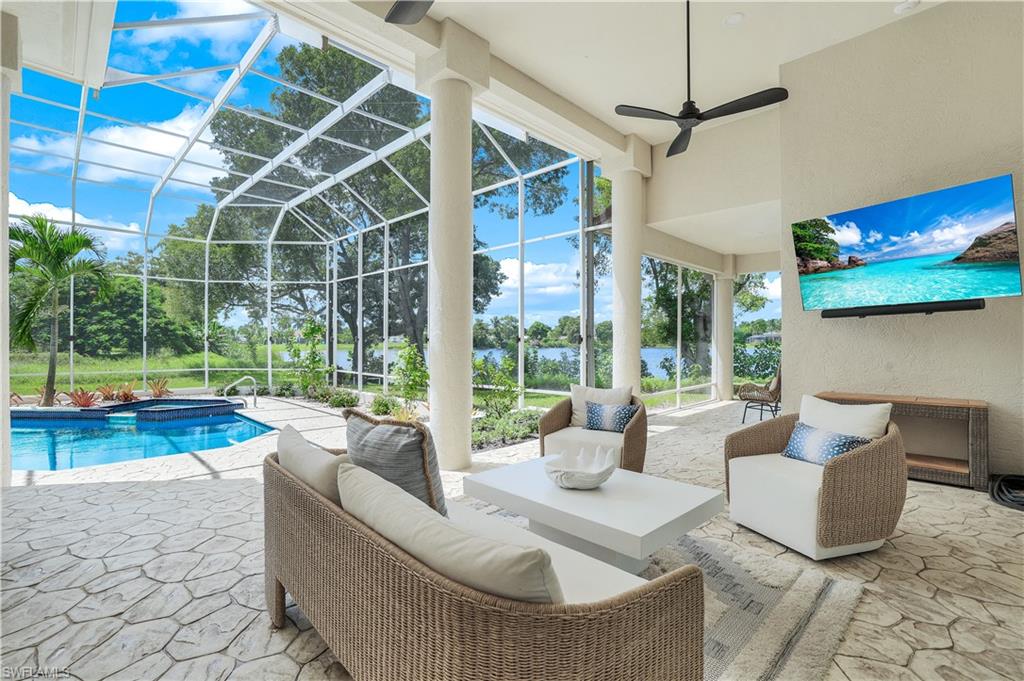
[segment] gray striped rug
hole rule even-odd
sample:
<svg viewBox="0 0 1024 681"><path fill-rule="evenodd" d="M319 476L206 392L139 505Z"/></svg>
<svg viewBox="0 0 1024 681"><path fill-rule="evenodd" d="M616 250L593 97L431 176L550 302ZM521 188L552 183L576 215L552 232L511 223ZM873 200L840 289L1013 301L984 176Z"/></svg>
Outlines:
<svg viewBox="0 0 1024 681"><path fill-rule="evenodd" d="M862 593L862 586L854 582L834 579L815 569L806 569L711 539L696 539L684 536L678 542L655 553L650 566L641 576L651 579L685 564L696 564L703 570L705 591L705 681L816 681L826 676L829 664L839 645Z"/></svg>

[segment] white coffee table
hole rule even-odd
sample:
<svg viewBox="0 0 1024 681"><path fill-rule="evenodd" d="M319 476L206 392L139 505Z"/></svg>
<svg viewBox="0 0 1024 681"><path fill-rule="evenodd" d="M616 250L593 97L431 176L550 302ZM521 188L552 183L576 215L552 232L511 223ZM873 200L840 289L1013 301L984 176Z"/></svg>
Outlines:
<svg viewBox="0 0 1024 681"><path fill-rule="evenodd" d="M568 490L559 487L545 475L543 457L467 476L464 480L464 493L529 518L530 531L635 574L643 570L653 552L709 520L724 509L724 494L720 491L619 469L599 488L592 490Z"/></svg>

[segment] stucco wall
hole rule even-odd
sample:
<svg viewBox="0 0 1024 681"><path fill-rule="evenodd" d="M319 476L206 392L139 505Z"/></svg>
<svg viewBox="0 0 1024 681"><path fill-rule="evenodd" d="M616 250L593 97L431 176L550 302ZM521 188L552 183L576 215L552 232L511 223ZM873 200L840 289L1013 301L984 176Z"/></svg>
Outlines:
<svg viewBox="0 0 1024 681"><path fill-rule="evenodd" d="M991 458L995 472L1024 472L1024 303L1021 298L991 299L983 311L858 319L822 320L819 313L802 311L789 226L793 221L864 206L1013 171L1019 224L1024 204L1024 53L1024 7L1019 3L947 3L782 66L781 83L790 90L790 100L781 107L781 150L784 408L795 411L801 395L827 389L931 395L983 399L990 403Z"/></svg>

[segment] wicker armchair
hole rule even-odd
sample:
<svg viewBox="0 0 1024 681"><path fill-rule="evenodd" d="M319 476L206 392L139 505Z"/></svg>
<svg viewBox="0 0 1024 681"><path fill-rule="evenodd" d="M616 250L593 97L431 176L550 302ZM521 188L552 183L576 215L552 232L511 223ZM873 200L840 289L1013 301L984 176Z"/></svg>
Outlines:
<svg viewBox="0 0 1024 681"><path fill-rule="evenodd" d="M789 414L744 429L728 436L725 441L725 468L727 493L730 497L730 518L816 559L839 556L878 548L894 530L902 512L907 490L907 469L904 446L898 426L890 421L884 437L830 460L823 467L777 455L786 447L799 415ZM733 498L739 494L731 477L736 475L735 459L754 456L762 466L756 471L748 469L744 474L753 478L744 488L744 494L761 497L757 500ZM794 541L794 518L801 517L795 508L802 503L804 516L814 516L813 536Z"/></svg>
<svg viewBox="0 0 1024 681"><path fill-rule="evenodd" d="M274 627L285 625L285 592L289 593L347 671L359 681L470 681L615 679L619 681L701 681L703 677L703 580L699 568L687 565L619 595L593 603L545 604L509 600L464 586L427 567L283 469L273 453L264 460L265 586L269 616Z"/></svg>
<svg viewBox="0 0 1024 681"><path fill-rule="evenodd" d="M647 417L645 405L635 394L630 403L640 407L626 427L621 437L621 454L620 467L634 472L643 473L647 442ZM570 427L572 416L572 403L569 397L552 406L540 419L539 432L541 457L546 453L545 440L547 436Z"/></svg>
<svg viewBox="0 0 1024 681"><path fill-rule="evenodd" d="M744 423L748 410L756 410L760 412L759 421L763 420L763 415L767 410L774 418L779 414L782 388L781 365L777 370L775 375L769 383L762 385L751 383L746 383L740 386L737 391L737 399L746 401L743 417L740 423Z"/></svg>

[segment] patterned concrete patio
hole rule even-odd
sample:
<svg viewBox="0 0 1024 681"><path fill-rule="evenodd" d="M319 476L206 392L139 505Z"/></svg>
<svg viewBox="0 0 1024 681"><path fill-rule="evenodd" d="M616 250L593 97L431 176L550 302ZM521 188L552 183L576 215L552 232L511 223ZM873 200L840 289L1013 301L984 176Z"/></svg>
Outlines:
<svg viewBox="0 0 1024 681"><path fill-rule="evenodd" d="M346 674L296 607L289 608L290 626L273 632L263 611L260 461L275 446L273 433L230 448L85 469L30 474L19 479L30 486L9 491L3 499L3 666L7 669L32 668L65 669L80 679L346 679ZM972 491L912 482L903 519L891 540L877 552L819 564L821 570L865 583L865 593L830 671L830 679L1024 679L1024 518ZM723 487L721 444L725 434L739 428L740 405L731 403L652 417L647 470L654 474L713 487ZM248 415L278 427L289 422L319 444L344 447L344 424L338 411L293 400L264 399ZM811 563L787 549L733 524L724 513L693 533L763 554L768 559ZM478 454L473 471L537 456L536 441ZM464 472L444 474L447 496L460 497Z"/></svg>

